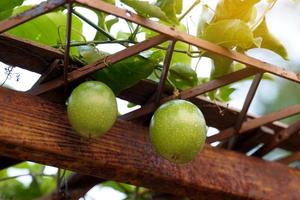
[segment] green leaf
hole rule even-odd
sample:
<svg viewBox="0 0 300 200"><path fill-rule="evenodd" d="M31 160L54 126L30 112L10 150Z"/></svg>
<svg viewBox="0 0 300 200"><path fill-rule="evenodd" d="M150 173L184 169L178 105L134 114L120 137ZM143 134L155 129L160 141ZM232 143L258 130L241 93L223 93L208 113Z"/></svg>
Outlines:
<svg viewBox="0 0 300 200"><path fill-rule="evenodd" d="M233 71L233 67L232 63L233 61L229 59L222 56L217 55L213 54L209 54L209 56L212 60L212 68L210 78L213 79L214 79L229 73Z"/></svg>
<svg viewBox="0 0 300 200"><path fill-rule="evenodd" d="M172 65L169 71L169 72L168 76L170 81L175 85L177 89L181 90L185 90L195 86L198 84L198 80L196 72L188 65L187 65L183 63L177 63L173 65Z"/></svg>
<svg viewBox="0 0 300 200"><path fill-rule="evenodd" d="M233 61L229 59L222 56L217 55L213 54L207 54L210 59L211 57L212 61L212 67L210 77L211 81L212 80L229 73L233 71L233 64L232 66ZM220 98L220 97L218 98L220 91L222 95L221 87L220 89L215 90L208 93L208 95L212 101L213 100L216 98L220 99L218 100L226 99L224 96Z"/></svg>
<svg viewBox="0 0 300 200"><path fill-rule="evenodd" d="M18 37L27 39L42 43L48 45L65 44L66 21L67 15L62 11L57 11L55 12L51 12L36 18L14 28L8 31L8 33L14 35ZM72 24L71 41L85 41L85 39L82 35L82 23L77 17L73 15L72 18ZM32 7L33 6L21 6L14 10L14 14L20 13ZM70 48L70 54L73 56L77 56L76 48Z"/></svg>
<svg viewBox="0 0 300 200"><path fill-rule="evenodd" d="M285 48L281 42L273 35L269 32L266 22L266 19L264 19L257 28L253 31L255 37L261 37L262 39L261 48L269 49L270 50L276 53L286 60L288 60L288 54Z"/></svg>
<svg viewBox="0 0 300 200"><path fill-rule="evenodd" d="M227 19L239 19L245 22L248 22L254 20L256 16L256 11L255 4L256 4L261 0L221 0L218 4L216 9L214 22L215 21L217 21Z"/></svg>
<svg viewBox="0 0 300 200"><path fill-rule="evenodd" d="M138 104L131 103L133 102L128 102L127 107L128 108L132 108L136 106Z"/></svg>
<svg viewBox="0 0 300 200"><path fill-rule="evenodd" d="M55 45L59 41L65 42L64 41L65 36L64 33L66 25L66 14L61 11L55 11L57 12L52 12L41 16L16 27L9 31L10 34L23 38L35 41L48 45ZM82 35L79 34L82 32L82 23L77 17L73 16L72 21L72 30L71 39L77 41L82 41ZM14 10L14 14L19 13L33 6L23 6Z"/></svg>
<svg viewBox="0 0 300 200"><path fill-rule="evenodd" d="M152 17L154 17L167 22L170 22L169 18L166 15L158 6L151 4L150 3L146 1L130 0L121 0L121 2L122 2L133 8L139 15L149 18Z"/></svg>
<svg viewBox="0 0 300 200"><path fill-rule="evenodd" d="M250 47L254 44L256 43L253 34L251 30L245 22L237 19L231 19L229 20L222 20L208 25L205 29L202 36L203 39L207 40L220 45L228 48L239 47L243 49L246 49Z"/></svg>
<svg viewBox="0 0 300 200"><path fill-rule="evenodd" d="M111 28L114 24L118 22L118 18L114 18L106 21L106 18L108 15L102 12L95 10L93 10L97 16L98 18L98 27L100 27L100 28L108 33L109 33ZM107 36L102 33L99 31L97 31L95 36L94 39L95 40L99 40L106 41L108 40Z"/></svg>
<svg viewBox="0 0 300 200"><path fill-rule="evenodd" d="M96 80L106 83L114 92L115 94L119 94L121 91L126 89L136 84L141 80L147 78L152 72L157 63L145 58L138 56L133 56L117 63L111 65L107 67L92 74L92 77Z"/></svg>
<svg viewBox="0 0 300 200"><path fill-rule="evenodd" d="M118 31L117 35L116 36L117 39L122 40L127 40L131 35L131 33L126 32L122 31Z"/></svg>
<svg viewBox="0 0 300 200"><path fill-rule="evenodd" d="M179 22L176 16L176 14L181 13L182 7L182 0L159 0L157 3L157 4L161 9L161 10L165 12L166 16L171 20L172 20L173 23L178 24Z"/></svg>
<svg viewBox="0 0 300 200"><path fill-rule="evenodd" d="M107 28L105 22L105 18L107 15L107 14L97 11L94 12L97 14L98 20L98 27L102 28L105 31L107 31ZM109 39L102 33L98 31L97 31L95 36L94 39L95 40L100 40L105 41Z"/></svg>
<svg viewBox="0 0 300 200"><path fill-rule="evenodd" d="M172 60L171 65L179 62L184 63L188 65L190 64L192 59L188 54L184 53L174 52L172 58ZM181 42L177 42L175 45L175 49L177 50L186 51L186 53L189 49L189 45L185 43Z"/></svg>
<svg viewBox="0 0 300 200"><path fill-rule="evenodd" d="M112 26L120 21L119 20L118 18L114 18L109 20L108 20L104 23L106 23L107 31L109 32Z"/></svg>
<svg viewBox="0 0 300 200"><path fill-rule="evenodd" d="M29 162L22 162L18 164L13 166L14 168L21 169L28 169L28 171L30 166Z"/></svg>
<svg viewBox="0 0 300 200"><path fill-rule="evenodd" d="M230 85L226 85L228 86L224 86L218 89L217 97L215 97L223 102L227 102L231 100L230 96L236 89L231 87Z"/></svg>
<svg viewBox="0 0 300 200"><path fill-rule="evenodd" d="M1 0L0 3L0 20L1 20L5 19L11 16L13 12L13 9L18 6L23 5L21 4L25 1L23 0Z"/></svg>

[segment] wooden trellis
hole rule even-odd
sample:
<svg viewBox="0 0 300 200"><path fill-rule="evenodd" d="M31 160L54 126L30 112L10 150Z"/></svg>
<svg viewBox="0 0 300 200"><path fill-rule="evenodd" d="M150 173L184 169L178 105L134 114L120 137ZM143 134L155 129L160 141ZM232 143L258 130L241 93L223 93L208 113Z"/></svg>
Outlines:
<svg viewBox="0 0 300 200"><path fill-rule="evenodd" d="M147 19L99 0L49 0L19 15L0 22L0 33L1 33L61 6L67 5L68 12L65 50L64 54L55 49L4 34L0 34L0 60L8 64L15 65L42 74L41 80L26 94L5 89L0 89L0 156L0 169L9 166L22 160L28 160L72 170L82 174L145 186L158 191L183 196L187 195L195 199L300 199L300 172L285 165L299 159L300 141L300 125L299 121L288 127L275 121L300 113L300 105L294 105L285 109L259 117L247 115L247 112L263 74L267 72L295 82L300 83L300 74L277 67L237 52L231 51L215 44L178 31L172 28ZM158 85L148 81L142 81L135 86L122 92L118 97L143 106L139 109L124 115L119 118L113 128L104 137L93 140L81 140L73 131L68 123L64 106L59 104L64 103L64 93L62 88L72 87L73 83L80 80L91 73L124 59L156 46L166 41L170 42L164 64L164 72ZM147 128L134 122L139 118L145 118L155 110L160 103L179 98L191 100L203 111L208 125L220 129L219 133L208 138L207 143L218 141L231 141L226 143L229 149L213 148L208 144L196 160L187 165L179 166L162 159L152 150L148 137ZM74 2L130 21L157 32L156 36L132 46L89 65L72 70L69 65L76 65L69 58L72 6ZM223 76L175 95L163 90L164 82L176 41L181 41L245 64L246 68ZM236 111L210 102L199 95L251 76L255 76L241 111ZM267 162L260 158L277 147L282 148L295 153L279 161L283 163ZM101 180L77 174L77 180L91 180L81 189L84 191ZM253 154L258 158L242 155L261 143L265 145ZM220 108L226 110L222 116L218 114ZM154 95L153 102L146 102Z"/></svg>

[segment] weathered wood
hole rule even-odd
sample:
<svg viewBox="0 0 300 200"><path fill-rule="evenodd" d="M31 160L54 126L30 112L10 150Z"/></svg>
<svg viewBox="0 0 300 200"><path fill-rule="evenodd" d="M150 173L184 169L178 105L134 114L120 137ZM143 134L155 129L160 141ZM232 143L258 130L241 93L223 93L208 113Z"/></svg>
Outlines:
<svg viewBox="0 0 300 200"><path fill-rule="evenodd" d="M164 60L163 68L161 73L160 80L158 85L155 99L155 103L158 104L159 102L164 89L166 80L169 72L170 64L172 59L174 47L175 47L176 41L172 40L170 41L169 42L169 46L168 46L166 54Z"/></svg>
<svg viewBox="0 0 300 200"><path fill-rule="evenodd" d="M243 123L240 130L239 129L239 134L241 134L246 133L246 132L260 127L261 126L271 123L271 122L289 117L299 113L300 111L300 104L297 104L278 111L273 112L260 117L254 118L256 119L249 120ZM211 143L217 141L222 141L227 139L231 137L235 134L236 131L234 127L231 127L221 131L219 134L209 137L208 140Z"/></svg>
<svg viewBox="0 0 300 200"><path fill-rule="evenodd" d="M63 54L56 49L39 44L35 42L28 41L23 39L19 39L13 36L10 36L6 34L2 34L0 37L0 61L5 63L9 65L16 66L38 73L42 73L46 71L49 65L56 59L63 59Z"/></svg>
<svg viewBox="0 0 300 200"><path fill-rule="evenodd" d="M0 88L0 151L2 155L38 162L49 165L57 166L85 174L144 186L159 191L168 192L180 195L186 195L201 199L286 199L300 199L300 172L277 163L266 162L262 160L245 156L241 154L225 150L212 148L207 145L199 156L192 163L185 165L175 165L161 158L155 153L150 144L146 128L131 123L118 120L110 131L100 139L82 139L74 133L68 123L65 108L33 96Z"/></svg>
<svg viewBox="0 0 300 200"><path fill-rule="evenodd" d="M237 119L236 123L234 127L237 131L241 128L242 124L247 116L247 113L253 99L256 93L256 91L262 78L263 74L261 73L260 73L256 75L251 85L247 95L243 106Z"/></svg>
<svg viewBox="0 0 300 200"><path fill-rule="evenodd" d="M235 51L231 51L227 49L213 43L182 32L176 30L172 27L167 26L152 20L146 19L127 10L121 9L114 6L103 1L95 0L75 0L79 3L106 13L111 14L116 16L138 24L142 26L150 29L162 34L164 34L177 40L191 44L209 52L215 53L237 61L242 63L248 66L254 67L258 70L257 72L261 71L269 72L278 76L300 83L300 74L290 71L285 70L276 66L270 64L248 56L244 54Z"/></svg>
<svg viewBox="0 0 300 200"><path fill-rule="evenodd" d="M244 122L247 117L247 113L253 99L256 93L256 91L262 78L263 74L264 73L258 73L253 80L246 97L245 101L241 110L233 127L235 130L235 136L232 137L228 142L224 143L225 147L229 149L232 149L236 143L239 137L238 134L239 131L243 122Z"/></svg>
<svg viewBox="0 0 300 200"><path fill-rule="evenodd" d="M276 148L279 144L283 143L288 140L291 136L295 134L299 134L300 128L300 121L296 121L296 122L292 124L287 128L280 131L272 136L272 138L253 154L254 156L263 157L263 156L271 151Z"/></svg>

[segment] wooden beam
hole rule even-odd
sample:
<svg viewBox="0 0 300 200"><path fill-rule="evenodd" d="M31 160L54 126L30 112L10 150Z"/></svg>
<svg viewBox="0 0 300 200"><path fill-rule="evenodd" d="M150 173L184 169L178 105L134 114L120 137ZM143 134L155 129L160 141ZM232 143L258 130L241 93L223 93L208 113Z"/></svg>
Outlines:
<svg viewBox="0 0 300 200"><path fill-rule="evenodd" d="M213 43L182 32L178 31L173 28L151 20L146 19L127 10L121 9L114 6L103 1L95 0L75 0L76 2L94 9L108 13L135 23L150 29L159 33L167 35L177 40L191 44L209 52L224 56L226 57L242 63L248 66L254 67L258 70L268 72L287 79L300 83L300 75L294 72L285 70L276 66L270 64L248 56L244 54L235 51L231 51L227 49Z"/></svg>
<svg viewBox="0 0 300 200"><path fill-rule="evenodd" d="M182 91L177 95L174 94L163 98L159 101L159 105L170 100L175 99L188 99L205 93L214 90L218 88L229 84L243 79L255 74L256 73L255 69L251 68L246 68L241 70L227 74L218 78L192 88ZM122 116L120 117L125 120L129 120L143 116L153 112L157 108L157 104L155 103L150 103L146 105L145 105L139 109L126 114Z"/></svg>
<svg viewBox="0 0 300 200"><path fill-rule="evenodd" d="M261 126L271 123L271 122L289 117L299 113L300 111L300 104L297 104L278 111L273 112L268 114L261 117L258 117L254 119L249 120L243 123L241 128L239 132L239 134L246 133L246 132L260 127ZM213 136L209 138L210 142L221 141L219 140L224 140L234 135L235 131L233 127L232 127L221 131L218 135Z"/></svg>
<svg viewBox="0 0 300 200"><path fill-rule="evenodd" d="M282 143L286 142L292 135L299 134L300 128L300 121L296 121L287 128L282 130L275 134L274 134L272 138L253 154L255 156L262 157L277 147Z"/></svg>
<svg viewBox="0 0 300 200"><path fill-rule="evenodd" d="M239 131L243 122L244 122L247 117L247 113L251 104L252 101L256 93L256 91L262 78L263 74L264 73L258 73L260 74L256 74L255 78L253 80L246 97L245 101L241 110L233 127L235 130L235 136L234 136L227 142L222 144L228 149L233 149L239 137L238 134Z"/></svg>
<svg viewBox="0 0 300 200"><path fill-rule="evenodd" d="M175 165L161 158L155 153L150 144L146 128L124 121L118 120L110 131L101 138L93 139L83 139L76 135L68 123L65 108L61 106L30 95L5 89L0 89L0 154L19 159L28 160L64 168L87 175L91 175L106 179L111 179L122 182L126 182L147 187L159 191L181 195L186 195L200 200L207 199L300 199L300 191L298 187L300 183L300 172L277 163L266 162L260 159L248 157L244 155L226 150L216 149L206 145L202 153L192 162L186 165Z"/></svg>
<svg viewBox="0 0 300 200"><path fill-rule="evenodd" d="M146 50L155 46L168 40L168 37L164 35L157 35L140 43L136 44L118 52L112 55L107 56L104 58L99 60L94 63L92 63L68 73L67 79L69 83L70 82L77 80L86 76L91 73L106 67L110 65L111 64L115 63ZM64 81L62 77L59 77L59 78L52 80L37 87L30 91L29 93L34 95L38 95L51 90L55 89L64 85Z"/></svg>
<svg viewBox="0 0 300 200"><path fill-rule="evenodd" d="M240 130L239 129L239 134L242 134L247 132L248 131L258 128L262 126L270 123L274 121L279 120L298 114L300 111L300 104L296 104L283 109L278 111L273 112L257 118L249 120L243 123ZM231 137L235 134L236 131L234 127L231 127L224 130L223 130L218 134L212 136L208 138L209 143L211 143L217 141L222 141L227 139Z"/></svg>
<svg viewBox="0 0 300 200"><path fill-rule="evenodd" d="M56 59L63 59L63 54L58 50L50 47L26 40L17 38L3 33L0 37L0 61L5 63L9 65L16 66L38 73L44 73L52 62Z"/></svg>

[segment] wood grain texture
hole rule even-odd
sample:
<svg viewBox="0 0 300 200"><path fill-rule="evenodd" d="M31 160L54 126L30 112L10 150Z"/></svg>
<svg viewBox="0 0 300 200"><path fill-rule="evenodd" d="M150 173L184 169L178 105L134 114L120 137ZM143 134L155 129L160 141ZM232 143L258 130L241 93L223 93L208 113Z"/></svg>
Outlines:
<svg viewBox="0 0 300 200"><path fill-rule="evenodd" d="M300 172L278 163L271 163L230 151L212 148L207 145L201 154L192 162L186 165L175 165L161 158L155 153L150 144L146 128L127 122L118 120L110 131L100 139L82 139L74 133L68 123L65 108L36 97L25 94L4 89L0 89L0 154L20 159L38 162L49 165L57 166L85 174L144 186L159 191L181 195L187 195L200 200L205 199L231 199L286 199L300 199Z"/></svg>

